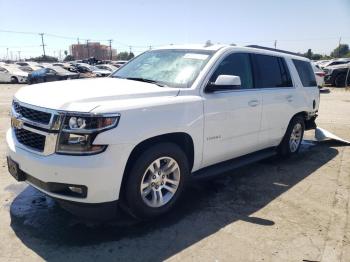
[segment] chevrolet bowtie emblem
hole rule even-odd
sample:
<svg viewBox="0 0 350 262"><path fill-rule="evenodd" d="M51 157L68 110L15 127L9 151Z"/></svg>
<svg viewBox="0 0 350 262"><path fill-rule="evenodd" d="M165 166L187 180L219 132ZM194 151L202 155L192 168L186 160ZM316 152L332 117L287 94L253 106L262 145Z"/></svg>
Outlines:
<svg viewBox="0 0 350 262"><path fill-rule="evenodd" d="M18 129L22 129L23 127L23 123L20 119L20 116L14 117L15 116L11 117L11 126L14 128Z"/></svg>

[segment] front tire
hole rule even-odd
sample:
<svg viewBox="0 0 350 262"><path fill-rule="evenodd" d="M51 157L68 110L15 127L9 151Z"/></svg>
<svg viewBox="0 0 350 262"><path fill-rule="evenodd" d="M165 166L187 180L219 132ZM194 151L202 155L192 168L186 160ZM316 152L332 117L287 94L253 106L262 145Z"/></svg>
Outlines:
<svg viewBox="0 0 350 262"><path fill-rule="evenodd" d="M288 157L294 154L298 153L299 150L302 142L305 128L305 124L304 119L302 116L296 116L291 119L286 132L278 148L278 154L284 157Z"/></svg>
<svg viewBox="0 0 350 262"><path fill-rule="evenodd" d="M11 83L14 84L18 84L19 82L17 77L11 77Z"/></svg>
<svg viewBox="0 0 350 262"><path fill-rule="evenodd" d="M147 149L132 163L132 167L128 175L125 191L126 204L129 212L132 215L140 219L149 219L163 214L172 209L177 202L183 191L189 174L188 160L185 154L180 147L173 143L159 143Z"/></svg>

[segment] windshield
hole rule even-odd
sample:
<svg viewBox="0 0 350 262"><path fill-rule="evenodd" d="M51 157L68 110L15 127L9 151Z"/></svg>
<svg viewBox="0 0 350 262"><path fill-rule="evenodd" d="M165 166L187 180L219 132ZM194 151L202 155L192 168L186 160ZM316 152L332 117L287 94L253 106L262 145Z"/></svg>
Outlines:
<svg viewBox="0 0 350 262"><path fill-rule="evenodd" d="M214 51L190 50L155 50L146 52L137 57L122 67L111 76L113 77L142 79L149 80L172 87L186 88L190 87L202 69L210 59Z"/></svg>

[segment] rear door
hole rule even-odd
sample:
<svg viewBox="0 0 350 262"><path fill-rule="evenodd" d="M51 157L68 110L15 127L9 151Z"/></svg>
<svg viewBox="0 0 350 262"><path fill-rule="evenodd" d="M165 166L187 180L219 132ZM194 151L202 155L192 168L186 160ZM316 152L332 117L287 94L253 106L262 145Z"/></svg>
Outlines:
<svg viewBox="0 0 350 262"><path fill-rule="evenodd" d="M256 87L262 91L262 109L261 128L259 138L259 144L265 147L271 147L279 144L285 132L290 120L295 113L297 106L297 93L296 89L293 85L289 69L285 59L281 57L263 54L253 54L253 60L256 83Z"/></svg>

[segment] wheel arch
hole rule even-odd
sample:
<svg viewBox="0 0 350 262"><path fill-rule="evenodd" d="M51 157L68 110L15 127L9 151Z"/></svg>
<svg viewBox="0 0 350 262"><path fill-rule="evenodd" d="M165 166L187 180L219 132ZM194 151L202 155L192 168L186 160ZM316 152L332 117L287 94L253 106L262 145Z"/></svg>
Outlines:
<svg viewBox="0 0 350 262"><path fill-rule="evenodd" d="M189 165L189 170L193 170L192 169L194 162L194 143L192 137L188 133L182 132L177 132L173 133L169 133L156 136L146 139L141 142L134 147L129 156L124 170L122 181L120 189L119 198L123 198L125 191L125 184L129 175L129 172L132 166L133 161L147 148L157 143L166 142L170 142L175 144L179 146L185 153L188 159Z"/></svg>

